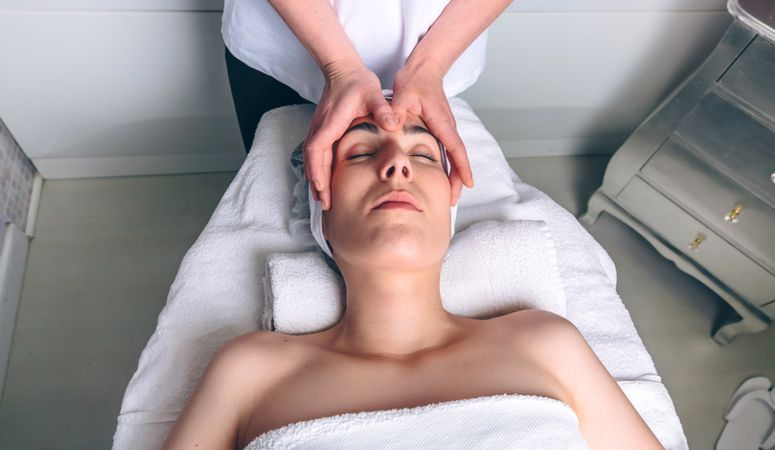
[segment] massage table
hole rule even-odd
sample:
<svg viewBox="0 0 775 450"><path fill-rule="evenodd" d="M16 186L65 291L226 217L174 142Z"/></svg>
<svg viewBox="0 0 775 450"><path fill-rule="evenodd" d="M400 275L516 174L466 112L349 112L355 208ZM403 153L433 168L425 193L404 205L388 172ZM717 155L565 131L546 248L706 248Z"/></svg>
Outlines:
<svg viewBox="0 0 775 450"><path fill-rule="evenodd" d="M227 341L239 335L269 326L262 318L265 298L264 278L266 259L273 254L307 252L316 248L310 231L293 218L295 175L288 160L291 152L305 138L314 106L296 105L275 109L262 116L250 152L200 235L184 257L154 331L140 357L138 367L126 388L112 445L115 450L159 449L214 353ZM578 329L666 449L688 449L687 441L670 397L616 290L616 270L612 259L572 215L539 190L523 182L509 166L499 146L464 99L452 98L450 104L467 151L476 182L475 188L462 190L455 227L458 233L482 221L530 220L546 222L554 243L558 268L566 300L565 315Z"/></svg>

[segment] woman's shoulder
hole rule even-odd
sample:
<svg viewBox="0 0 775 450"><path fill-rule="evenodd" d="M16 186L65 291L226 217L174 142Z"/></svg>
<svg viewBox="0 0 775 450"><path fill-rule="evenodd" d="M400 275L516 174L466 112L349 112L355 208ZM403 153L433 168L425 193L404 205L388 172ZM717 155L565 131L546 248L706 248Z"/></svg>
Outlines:
<svg viewBox="0 0 775 450"><path fill-rule="evenodd" d="M537 309L525 309L502 316L505 326L509 328L509 332L513 332L522 338L530 338L536 340L553 342L570 340L575 342L579 339L584 339L580 332L572 322L565 317L549 311Z"/></svg>
<svg viewBox="0 0 775 450"><path fill-rule="evenodd" d="M260 368L265 371L275 368L281 369L285 362L292 362L295 356L300 356L302 346L294 336L284 334L271 331L258 330L234 337L220 347L213 359L223 365L230 366L235 369L243 369L252 366Z"/></svg>
<svg viewBox="0 0 775 450"><path fill-rule="evenodd" d="M210 382L232 386L246 396L262 395L262 391L273 386L298 367L303 358L301 352L297 350L299 346L290 336L268 331L256 331L234 337L222 345L212 357L203 377Z"/></svg>
<svg viewBox="0 0 775 450"><path fill-rule="evenodd" d="M569 355L577 357L597 358L590 349L584 336L572 322L563 316L544 310L524 310L504 316L505 324L511 337L510 341L519 347L519 351L529 354L547 370L561 378L563 373L568 373Z"/></svg>

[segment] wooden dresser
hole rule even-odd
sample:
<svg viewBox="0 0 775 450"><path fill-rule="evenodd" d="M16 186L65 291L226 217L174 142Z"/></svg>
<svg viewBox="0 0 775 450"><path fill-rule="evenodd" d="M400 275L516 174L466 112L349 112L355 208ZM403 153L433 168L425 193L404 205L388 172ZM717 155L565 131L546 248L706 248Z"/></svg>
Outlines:
<svg viewBox="0 0 775 450"><path fill-rule="evenodd" d="M590 226L603 211L611 214L641 234L665 257L675 262L676 266L706 284L735 310L712 332L713 340L723 345L740 333L752 333L766 329L775 317L775 45L736 19L707 60L660 104L613 156L607 168L602 186L590 198L587 211L580 220Z"/></svg>

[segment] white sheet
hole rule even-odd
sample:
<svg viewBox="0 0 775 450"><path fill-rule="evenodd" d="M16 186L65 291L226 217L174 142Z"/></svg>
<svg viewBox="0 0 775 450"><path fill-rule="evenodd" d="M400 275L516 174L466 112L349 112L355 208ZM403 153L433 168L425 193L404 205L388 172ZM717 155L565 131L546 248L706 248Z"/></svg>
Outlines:
<svg viewBox="0 0 775 450"><path fill-rule="evenodd" d="M271 253L307 251L314 247L310 232L290 233L290 213L293 202L292 190L295 180L288 161L290 153L305 136L313 108L306 105L280 108L264 115L258 127L251 152L223 197L202 233L184 258L169 293L167 304L160 314L156 330L141 355L138 368L127 387L114 439L114 449L154 449L159 448L211 357L223 343L234 337L257 329L263 303L262 276L266 255ZM615 289L616 277L614 265L609 256L573 216L537 189L522 182L510 168L496 143L464 100L455 98L450 100L460 133L467 147L476 183L475 190L464 189L459 203L457 231L483 220L543 220L548 224L554 240L567 300L567 317L577 326L608 370L667 449L687 449L687 443L671 400Z"/></svg>

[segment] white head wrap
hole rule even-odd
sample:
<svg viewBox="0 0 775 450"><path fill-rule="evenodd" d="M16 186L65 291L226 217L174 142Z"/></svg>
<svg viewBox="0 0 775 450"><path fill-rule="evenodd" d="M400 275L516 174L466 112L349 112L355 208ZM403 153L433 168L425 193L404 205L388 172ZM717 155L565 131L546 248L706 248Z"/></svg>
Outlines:
<svg viewBox="0 0 775 450"><path fill-rule="evenodd" d="M329 257L333 258L331 250L323 234L322 219L322 215L323 211L321 202L314 199L310 183L307 183L310 215L310 226L312 234L316 242ZM450 175L451 168L445 147L438 140L440 150L442 165L448 177ZM455 232L455 226L457 206L452 206L450 209L451 218L450 222L451 226L451 237ZM392 90L386 90L382 91L385 96L388 100L392 99Z"/></svg>

